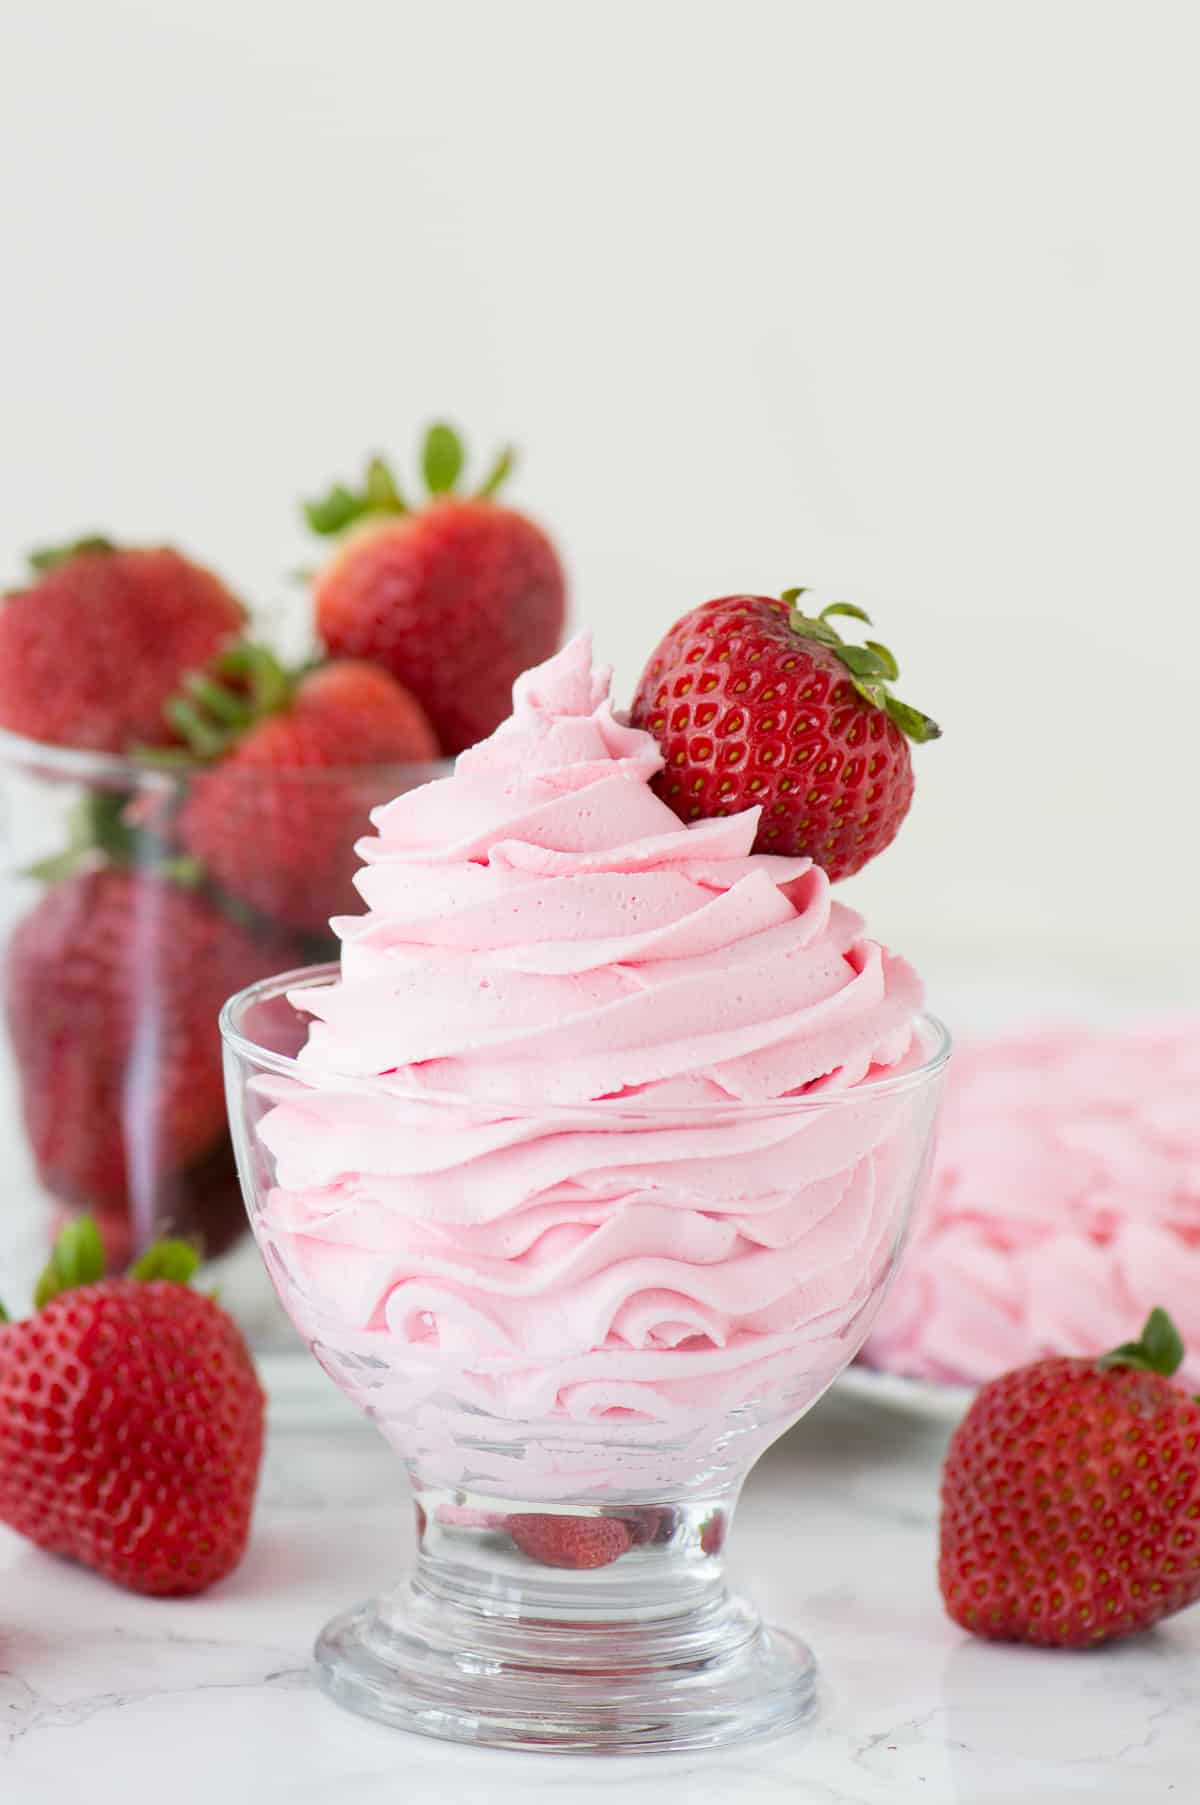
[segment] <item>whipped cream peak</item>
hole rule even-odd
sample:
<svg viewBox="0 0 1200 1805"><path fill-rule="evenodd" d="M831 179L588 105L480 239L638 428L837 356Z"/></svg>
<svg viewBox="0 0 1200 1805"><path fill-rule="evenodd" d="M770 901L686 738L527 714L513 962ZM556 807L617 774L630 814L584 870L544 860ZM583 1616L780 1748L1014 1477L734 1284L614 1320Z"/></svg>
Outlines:
<svg viewBox="0 0 1200 1805"><path fill-rule="evenodd" d="M374 813L358 883L369 913L334 923L343 943L341 981L327 990L299 992L296 1002L318 1017L301 1062L326 1073L388 1077L397 1087L576 1104L665 1084L693 1083L698 1093L764 1103L823 1081L854 1082L908 1053L920 987L908 967L864 938L861 918L832 900L826 875L809 860L753 853L759 810L683 825L649 785L662 765L653 736L619 722L612 710L609 671L592 666L589 637L584 633L516 684L513 715L487 741L460 756L452 777L402 796Z"/></svg>
<svg viewBox="0 0 1200 1805"><path fill-rule="evenodd" d="M663 764L655 741L647 733L616 722L611 701L611 666L593 665L591 634L585 630L576 635L553 658L523 674L513 686L514 711L491 738L461 755L471 764L490 766L509 761L513 741L517 741L517 769L523 774L529 770L529 751L526 736L549 740L559 737L555 751L568 751L572 742L572 723L589 722L609 758L632 759L640 764L643 776L653 775ZM589 744L586 730L579 732L578 745L586 757Z"/></svg>
<svg viewBox="0 0 1200 1805"><path fill-rule="evenodd" d="M582 632L548 662L524 674L514 687L514 712L490 738L460 755L452 777L408 793L371 813L378 839L361 841L358 851L367 863L398 856L439 857L446 861L490 855L496 846L498 824L507 822L520 839L527 819L537 835L540 816L544 818L537 843L553 845L558 820L572 810L572 798L587 790L590 811L607 809L614 831L627 840L632 825L625 812L636 805L630 783L654 808L642 807L643 820L661 828L664 817L677 829L678 821L645 788L663 764L653 736L617 721L610 698L611 670L592 666L590 636Z"/></svg>

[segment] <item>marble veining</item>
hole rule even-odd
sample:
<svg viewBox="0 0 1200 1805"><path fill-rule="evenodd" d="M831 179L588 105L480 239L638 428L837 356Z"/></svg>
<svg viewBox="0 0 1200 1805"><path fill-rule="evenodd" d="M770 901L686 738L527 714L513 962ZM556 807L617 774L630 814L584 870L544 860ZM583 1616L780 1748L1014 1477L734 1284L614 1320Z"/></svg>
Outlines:
<svg viewBox="0 0 1200 1805"><path fill-rule="evenodd" d="M209 1637L192 1637L170 1632L157 1634L102 1627L82 1629L72 1638L69 1651L50 1638L10 1631L0 1644L7 1670L0 1676L0 1718L8 1747L43 1729L73 1728L101 1711L126 1709L165 1696L250 1686L312 1688L308 1665L295 1665L294 1651L271 1650ZM107 1682L105 1690L76 1694L76 1688L94 1677Z"/></svg>
<svg viewBox="0 0 1200 1805"><path fill-rule="evenodd" d="M255 1541L238 1575L209 1597L178 1602L130 1598L0 1532L0 1801L7 1805L343 1805L390 1805L426 1797L491 1805L622 1800L622 1805L768 1805L1054 1805L1078 1797L1127 1805L1200 1800L1200 1609L1122 1647L1081 1656L986 1646L962 1636L941 1614L934 1579L937 1470L945 1432L835 1394L764 1459L749 1483L734 1541L734 1565L746 1587L809 1637L823 1662L824 1704L815 1726L797 1737L717 1755L618 1761L490 1754L397 1735L342 1715L314 1691L306 1659L312 1633L333 1609L398 1576L410 1532L393 1456L318 1378L311 1385L296 1366L280 1371Z"/></svg>

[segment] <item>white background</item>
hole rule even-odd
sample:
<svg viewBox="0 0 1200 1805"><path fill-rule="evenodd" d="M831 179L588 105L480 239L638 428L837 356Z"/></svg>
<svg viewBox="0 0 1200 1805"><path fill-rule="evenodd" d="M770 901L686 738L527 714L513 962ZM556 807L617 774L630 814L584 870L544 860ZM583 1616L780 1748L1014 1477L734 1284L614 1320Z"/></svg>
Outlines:
<svg viewBox="0 0 1200 1805"><path fill-rule="evenodd" d="M868 602L905 667L905 695L943 720L947 738L918 752L918 803L898 845L853 889L884 936L943 967L1050 970L1148 991L1189 987L1197 943L1199 267L1196 245L1200 15L1188 0L1007 0L1006 4L844 0L505 0L0 0L0 572L15 577L24 546L89 528L185 544L268 605L288 593L282 575L305 555L292 498L354 468L370 444L406 453L421 422L443 412L470 429L480 455L511 433L526 451L515 493L562 538L575 600L627 693L653 640L684 607L723 591L814 582Z"/></svg>

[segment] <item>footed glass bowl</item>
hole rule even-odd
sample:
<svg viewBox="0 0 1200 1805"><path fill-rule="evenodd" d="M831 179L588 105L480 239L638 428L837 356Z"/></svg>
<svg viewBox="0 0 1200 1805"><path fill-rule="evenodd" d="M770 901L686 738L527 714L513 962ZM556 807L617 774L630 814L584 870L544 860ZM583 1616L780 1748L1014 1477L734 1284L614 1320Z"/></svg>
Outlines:
<svg viewBox="0 0 1200 1805"><path fill-rule="evenodd" d="M415 1502L416 1560L411 1579L333 1620L316 1644L321 1682L335 1700L368 1716L430 1735L489 1745L582 1751L687 1750L785 1730L805 1720L815 1703L815 1660L792 1632L767 1627L725 1584L724 1555L740 1487L758 1455L824 1392L862 1345L884 1294L927 1172L947 1037L936 1021L922 1023L923 1061L898 1074L766 1105L647 1106L634 1097L544 1108L401 1090L399 1079L340 1080L296 1062L310 1019L287 997L331 981L334 968L314 968L261 983L233 997L222 1016L233 1140L253 1230L282 1303L325 1371L371 1418L405 1463Z"/></svg>

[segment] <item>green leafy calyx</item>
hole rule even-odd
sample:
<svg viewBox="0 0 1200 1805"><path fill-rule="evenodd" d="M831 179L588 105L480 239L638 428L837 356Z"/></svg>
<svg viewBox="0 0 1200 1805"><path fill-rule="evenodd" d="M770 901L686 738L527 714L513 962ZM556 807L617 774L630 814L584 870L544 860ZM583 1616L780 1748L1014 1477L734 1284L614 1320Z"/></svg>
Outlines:
<svg viewBox="0 0 1200 1805"><path fill-rule="evenodd" d="M164 705L165 718L183 744L181 748L147 749L141 754L147 762L161 764L211 762L225 755L247 730L291 703L295 681L266 646L240 641L226 648L208 668L188 674L180 692Z"/></svg>
<svg viewBox="0 0 1200 1805"><path fill-rule="evenodd" d="M890 684L899 677L899 666L890 649L874 639L866 639L861 646L848 644L832 621L835 616L847 616L867 625L871 624L870 617L861 607L848 602L834 602L823 608L818 615L810 616L803 611L799 600L807 591L800 587L784 591L781 598L791 609L789 624L793 633L825 646L833 652L848 672L854 688L868 703L884 711L907 737L919 743L940 738L941 730L931 718L892 694Z"/></svg>
<svg viewBox="0 0 1200 1805"><path fill-rule="evenodd" d="M92 554L111 554L117 549L113 542L103 535L91 534L59 546L39 548L29 554L28 562L32 571L38 575L43 575L69 562L77 556Z"/></svg>
<svg viewBox="0 0 1200 1805"><path fill-rule="evenodd" d="M46 885L68 879L100 864L150 873L190 889L203 880L203 869L198 860L175 851L166 835L166 822L155 815L138 821L134 799L124 792L97 790L84 792L67 815L67 842L62 850L27 867L22 874ZM145 754L150 761L160 749Z"/></svg>
<svg viewBox="0 0 1200 1805"><path fill-rule="evenodd" d="M98 1228L92 1216L82 1216L71 1221L63 1228L54 1244L49 1262L37 1281L34 1296L35 1307L39 1310L62 1292L96 1282L104 1277L106 1261L104 1245Z"/></svg>
<svg viewBox="0 0 1200 1805"><path fill-rule="evenodd" d="M129 824L129 798L124 792L96 789L83 792L66 816L67 844L62 850L29 866L24 874L40 882L51 883L74 875L101 856L111 863L124 866L140 862L141 835Z"/></svg>
<svg viewBox="0 0 1200 1805"><path fill-rule="evenodd" d="M200 1255L192 1243L176 1238L167 1238L151 1245L130 1269L128 1277L140 1281L165 1280L187 1285L200 1265Z"/></svg>
<svg viewBox="0 0 1200 1805"><path fill-rule="evenodd" d="M49 1262L37 1281L34 1296L35 1308L40 1309L63 1292L96 1283L106 1276L106 1258L104 1244L95 1220L84 1214L68 1223L56 1239ZM182 1284L188 1283L201 1263L199 1253L191 1243L178 1239L163 1239L149 1247L129 1270L127 1277L141 1281L165 1280Z"/></svg>
<svg viewBox="0 0 1200 1805"><path fill-rule="evenodd" d="M1105 1368L1129 1367L1171 1378L1185 1358L1185 1347L1179 1331L1166 1311L1156 1306L1150 1313L1138 1340L1125 1343L1100 1358L1100 1365Z"/></svg>
<svg viewBox="0 0 1200 1805"><path fill-rule="evenodd" d="M422 452L422 469L427 488L431 496L452 493L461 474L465 460L462 443L452 427L444 423L435 423L428 430Z"/></svg>
<svg viewBox="0 0 1200 1805"><path fill-rule="evenodd" d="M303 504L304 515L311 530L323 536L335 535L362 521L402 517L413 511L398 484L390 464L378 454L369 459L361 486L355 489L338 482L323 496ZM462 440L451 425L437 421L428 428L421 449L420 460L424 484L431 498L457 494L467 460ZM516 458L512 446L502 449L473 493L473 499L491 499L510 475Z"/></svg>

